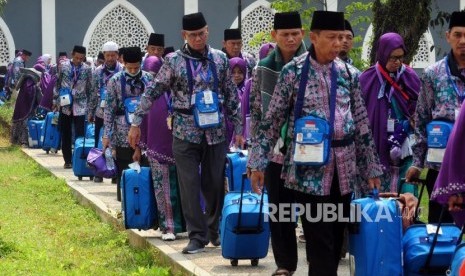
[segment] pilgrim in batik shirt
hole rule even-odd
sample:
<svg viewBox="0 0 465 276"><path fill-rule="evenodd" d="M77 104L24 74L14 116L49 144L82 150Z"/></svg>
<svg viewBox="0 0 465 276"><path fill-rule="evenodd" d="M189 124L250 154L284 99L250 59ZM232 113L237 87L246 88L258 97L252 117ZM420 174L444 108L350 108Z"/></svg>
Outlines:
<svg viewBox="0 0 465 276"><path fill-rule="evenodd" d="M328 120L330 111L329 104L331 81L331 67L333 62L338 73L337 82L337 92L333 140L343 140L353 137L354 143L344 147L332 148L327 165L317 167L307 166L296 166L293 162L294 144L290 144L284 159L283 170L281 176L285 181L285 187L309 194L321 196L329 196L335 167L337 166L341 195L345 195L351 192L359 184L357 179L359 175L366 180L382 175L382 169L373 143L366 110L360 93L359 76L358 70L338 59L326 65L321 65L312 57L310 61L310 67L301 117L312 115ZM289 116L289 126L287 132L287 139L293 140L294 132L294 109L290 107L290 102L295 103L299 87L301 70L308 54L303 54L284 66L276 86L266 114L259 126L257 138L252 145L248 167L264 171L271 155L272 147L276 142L286 118ZM350 71L350 77L347 71L348 67Z"/></svg>
<svg viewBox="0 0 465 276"><path fill-rule="evenodd" d="M413 155L413 166L420 168L424 167L439 170L441 164L434 164L426 161L427 145L427 139L426 126L433 120L442 120L455 121L455 109L460 110L461 104L461 99L458 94L465 92L465 83L458 76L458 72L454 74L454 71L459 71L451 53L448 56L425 69L421 79L422 85L417 104L415 114L415 142L412 147ZM451 69L452 69L448 75L446 65ZM458 91L457 92L451 82L455 83ZM448 66L446 61L450 61Z"/></svg>
<svg viewBox="0 0 465 276"><path fill-rule="evenodd" d="M135 77L131 77L126 74L124 70L117 73L108 81L107 88L107 92L106 105L104 109L104 137L111 137L111 145L117 147L129 147L128 139L127 141L130 126L126 120L122 88L122 83L121 78L126 78L125 93L126 91L126 98L140 96L150 84L153 80L152 74L141 70L139 74Z"/></svg>
<svg viewBox="0 0 465 276"><path fill-rule="evenodd" d="M174 111L173 118L173 136L182 140L193 143L200 144L204 136L209 145L218 144L225 141L225 125L224 116L220 110L220 118L221 124L217 127L202 129L196 126L193 115L177 112L176 109L188 110L192 110L191 99L192 92L189 87L186 66L191 66L193 75L194 93L204 90L214 90L214 78L211 72L212 68L211 62L201 62L200 58L191 56L187 43L182 49L165 57L165 61L151 86L147 87L146 91L141 98L141 103L135 114L133 125L139 125L142 121L143 115L149 111L153 101L157 98L161 96L167 91L172 91L172 102ZM234 125L235 133L242 133L242 116L240 110L240 103L236 92L235 91L236 87L231 78L229 71L229 61L224 53L221 51L208 47L208 58L215 63L218 79L218 99L222 104L222 108L226 108L228 117ZM191 64L186 64L185 56L189 58ZM195 74L196 69L200 71Z"/></svg>
<svg viewBox="0 0 465 276"><path fill-rule="evenodd" d="M101 65L96 68L93 73L93 77L92 81L93 85L92 92L89 104L89 115L92 117L96 116L103 119L104 115L104 108L101 107L101 103L102 99L101 100L100 90L102 86L106 89L108 82L112 76L119 72L123 70L122 65L118 62L116 62L116 67L112 70L108 69L105 63Z"/></svg>
<svg viewBox="0 0 465 276"><path fill-rule="evenodd" d="M87 111L87 105L92 89L92 71L91 67L84 63L76 67L70 60L63 63L58 78L56 88L54 91L54 99L53 104L60 106L59 97L59 92L61 88L70 88L72 92L72 106L68 105L61 108L61 112L66 115L70 115L79 116L86 115Z"/></svg>

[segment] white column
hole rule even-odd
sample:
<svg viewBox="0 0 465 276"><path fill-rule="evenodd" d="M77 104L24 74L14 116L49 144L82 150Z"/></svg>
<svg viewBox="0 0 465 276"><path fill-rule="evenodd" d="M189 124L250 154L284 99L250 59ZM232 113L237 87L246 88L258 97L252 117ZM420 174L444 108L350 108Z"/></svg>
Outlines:
<svg viewBox="0 0 465 276"><path fill-rule="evenodd" d="M460 0L460 3L459 10L463 10L465 7L465 0Z"/></svg>
<svg viewBox="0 0 465 276"><path fill-rule="evenodd" d="M47 53L52 55L52 62L56 57L56 29L55 0L42 0L41 5L42 13L41 11L42 21L42 51L41 55Z"/></svg>
<svg viewBox="0 0 465 276"><path fill-rule="evenodd" d="M327 10L330 11L337 11L338 5L338 0L326 0L327 6Z"/></svg>
<svg viewBox="0 0 465 276"><path fill-rule="evenodd" d="M184 14L189 14L198 12L198 0L184 0Z"/></svg>

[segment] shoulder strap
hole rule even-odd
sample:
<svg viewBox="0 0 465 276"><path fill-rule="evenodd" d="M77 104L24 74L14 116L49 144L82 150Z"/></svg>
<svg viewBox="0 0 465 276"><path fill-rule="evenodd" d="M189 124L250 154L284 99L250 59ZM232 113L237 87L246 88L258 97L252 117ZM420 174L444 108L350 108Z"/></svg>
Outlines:
<svg viewBox="0 0 465 276"><path fill-rule="evenodd" d="M190 65L191 59L187 58L189 57L184 56L185 61L186 65L187 74L189 90L190 94L193 94L194 85L192 69ZM214 89L216 93L218 90L218 86L219 82L218 77L216 65L212 60L207 60L208 63L212 65L212 68L211 68L214 79Z"/></svg>
<svg viewBox="0 0 465 276"><path fill-rule="evenodd" d="M310 63L310 54L308 54L305 60L304 65L302 69L301 76L298 93L295 106L294 117L294 122L301 117L301 113L303 105L304 96L305 94L306 84L308 80L308 75ZM330 132L329 137L332 137L334 121L335 117L335 109L337 89L337 71L335 65L335 61L333 61L331 71L331 77L330 100L330 120L329 118Z"/></svg>
<svg viewBox="0 0 465 276"><path fill-rule="evenodd" d="M403 91L399 85L392 79L382 67L380 64L377 64L377 66L380 72L390 85L400 92L403 97L405 100L409 100L409 97L407 93Z"/></svg>

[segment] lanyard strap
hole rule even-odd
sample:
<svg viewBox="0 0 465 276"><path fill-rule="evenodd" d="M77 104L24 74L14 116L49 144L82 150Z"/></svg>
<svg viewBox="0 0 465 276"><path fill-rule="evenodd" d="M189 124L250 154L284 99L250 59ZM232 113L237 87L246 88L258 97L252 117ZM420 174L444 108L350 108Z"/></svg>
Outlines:
<svg viewBox="0 0 465 276"><path fill-rule="evenodd" d="M79 78L81 73L82 65L78 67L77 73L76 75L76 70L74 65L70 59L71 70L69 78L73 81L73 84L72 89L75 86Z"/></svg>
<svg viewBox="0 0 465 276"><path fill-rule="evenodd" d="M168 92L165 92L164 95L165 100L167 105L168 113L171 114L172 114L172 110L173 112L172 107L171 96L168 95Z"/></svg>
<svg viewBox="0 0 465 276"><path fill-rule="evenodd" d="M377 67L379 71L389 84L394 88L399 91L404 99L408 101L409 99L409 97L407 93L403 91L399 85L394 81L382 67L378 62Z"/></svg>
<svg viewBox="0 0 465 276"><path fill-rule="evenodd" d="M121 85L123 101L127 98L126 89L126 76L123 72L121 79ZM140 80L142 84L143 85L141 91L144 92L146 83L145 82L145 78L143 77L142 76Z"/></svg>
<svg viewBox="0 0 465 276"><path fill-rule="evenodd" d="M465 97L465 91L461 92L459 90L457 86L457 85L453 79L452 79L448 61L448 56L446 56L445 65L448 78L450 81L456 93L460 99L460 100L462 103Z"/></svg>
<svg viewBox="0 0 465 276"><path fill-rule="evenodd" d="M193 95L194 90L193 71L192 60L185 56L184 57L186 64L187 73L189 89L189 93ZM207 59L208 65L208 73L207 78L209 78L210 72L211 69L214 79L214 91L217 92L218 90L218 77L215 63L209 59L208 61ZM208 80L203 79L203 76L201 75L202 79L206 82L208 82ZM197 69L200 69L201 64L199 64L199 68ZM209 55L209 58L211 58L211 55ZM210 68L210 63L211 65L212 68Z"/></svg>
<svg viewBox="0 0 465 276"><path fill-rule="evenodd" d="M308 81L308 75L310 63L310 54L308 54L306 58L301 72L301 76L298 93L295 105L294 116L294 121L297 121L301 116L307 81ZM330 100L330 118L329 122L330 128L330 132L329 137L331 138L332 136L335 117L335 108L337 89L337 73L334 61L333 61L331 69L331 77Z"/></svg>

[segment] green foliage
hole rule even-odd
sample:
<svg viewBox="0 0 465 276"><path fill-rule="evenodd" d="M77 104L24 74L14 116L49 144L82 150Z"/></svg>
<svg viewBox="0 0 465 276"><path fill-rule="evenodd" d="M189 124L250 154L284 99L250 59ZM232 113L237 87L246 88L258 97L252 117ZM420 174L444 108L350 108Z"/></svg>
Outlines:
<svg viewBox="0 0 465 276"><path fill-rule="evenodd" d="M383 1L379 0L375 0L373 4L373 41L378 41L381 35L388 32L395 32L400 34L404 39L405 45L408 50L405 56L405 63L410 63L415 55L419 47L419 42L424 32L427 30L431 15L431 0L419 0L415 1L395 0L387 0ZM372 65L375 61L375 57L377 49L377 43L373 43L370 59Z"/></svg>
<svg viewBox="0 0 465 276"><path fill-rule="evenodd" d="M56 178L24 154L16 147L11 147L6 150L0 150L0 268L1 275L170 275L170 268L157 267L157 252L153 249L142 250L133 248L129 245L127 233L117 231L107 224L100 221L95 212L78 204L72 196L67 185L63 181Z"/></svg>
<svg viewBox="0 0 465 276"><path fill-rule="evenodd" d="M313 13L316 9L316 4L322 4L326 9L327 3L323 0L276 0L271 3L271 7L278 12L294 11L295 10L300 12L302 20L302 23L304 30L309 31L311 22L311 18ZM352 2L345 9L345 18L350 21L353 29L356 34L364 34L366 30L362 27L363 23L370 23L372 18L366 14L372 10L372 3ZM354 61L354 65L358 68L362 70L368 66L368 62L361 60L363 36L359 35L354 36L354 46L349 55ZM272 38L269 32L261 32L256 34L249 43L252 46L260 45L265 42L272 41Z"/></svg>

